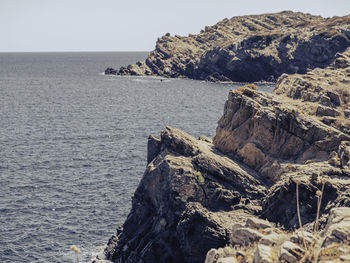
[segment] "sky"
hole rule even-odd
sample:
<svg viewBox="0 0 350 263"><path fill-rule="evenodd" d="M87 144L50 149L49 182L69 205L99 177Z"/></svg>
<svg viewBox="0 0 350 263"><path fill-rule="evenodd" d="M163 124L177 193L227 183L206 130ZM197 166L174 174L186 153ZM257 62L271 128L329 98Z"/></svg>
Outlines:
<svg viewBox="0 0 350 263"><path fill-rule="evenodd" d="M157 38L167 33L175 34L184 36L197 33L207 25L212 25L225 18L236 16L277 12L285 10L300 11L326 17L350 15L350 0L344 0L209 0L74 0L0 0L0 52L26 52L75 51L150 51L154 49Z"/></svg>

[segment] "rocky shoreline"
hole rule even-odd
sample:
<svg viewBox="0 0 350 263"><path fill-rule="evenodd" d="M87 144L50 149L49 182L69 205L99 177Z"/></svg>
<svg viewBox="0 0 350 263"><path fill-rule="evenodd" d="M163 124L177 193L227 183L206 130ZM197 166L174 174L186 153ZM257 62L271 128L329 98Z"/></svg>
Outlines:
<svg viewBox="0 0 350 263"><path fill-rule="evenodd" d="M157 42L157 48L144 63L119 70L115 74L152 75L205 79L217 73L211 80L222 80L223 76L231 80L268 80L271 72L277 82L273 94L262 93L253 85L247 85L230 92L214 138L201 137L197 139L175 128L167 127L158 137L150 136L148 140L147 168L133 197L132 208L124 224L109 241L103 255L96 257L95 262L106 260L114 262L203 262L207 263L246 262L350 262L350 34L349 17L327 19L299 13L284 12L275 14L234 18L217 23L217 28L208 28L200 34L186 39L199 39L213 31L217 37L207 44L208 50L197 49L186 55L196 66L193 75L187 75L189 62L185 65L176 49L171 55L167 53L171 48L169 39L182 38L166 36ZM232 70L225 71L219 62L232 43L238 43L236 37L240 36L240 43L253 38L254 27L258 25L270 32L278 28L284 33L268 41L246 43L265 43L246 50L235 47L233 56L240 60L237 65L244 68L247 75L238 74L233 65ZM220 32L228 23L233 23L237 29L231 38ZM225 36L226 45L210 50L210 45L224 39L221 35ZM156 71L149 65L160 55ZM264 70L267 56L272 70ZM289 62L279 55L287 53L291 55ZM307 46L307 53L290 53L291 49L300 52ZM243 28L249 28L249 33L236 34ZM201 69L201 64L208 72L202 76ZM285 50L280 48L287 35ZM306 57L302 60L296 59L295 54ZM266 20L275 22L274 29ZM335 31L325 33L320 31L331 29ZM248 63L253 55L258 59ZM162 49L167 42L169 49ZM274 50L280 50L277 57ZM171 69L164 72L165 66Z"/></svg>
<svg viewBox="0 0 350 263"><path fill-rule="evenodd" d="M105 70L105 74L124 75L155 76L185 78L213 81L234 81L241 82L274 81L282 74L304 73L315 68L323 68L331 64L336 53L343 52L350 44L350 16L327 18L289 11L285 11L280 13L234 17L230 19L225 19L212 26L207 26L200 33L184 37L176 35L172 36L168 33L157 40L155 51L151 52L146 60L118 69L109 68Z"/></svg>

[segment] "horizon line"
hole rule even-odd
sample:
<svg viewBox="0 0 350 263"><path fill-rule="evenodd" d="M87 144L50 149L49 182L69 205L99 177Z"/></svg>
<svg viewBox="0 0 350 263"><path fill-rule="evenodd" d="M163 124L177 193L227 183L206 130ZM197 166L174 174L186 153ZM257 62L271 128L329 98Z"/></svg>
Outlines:
<svg viewBox="0 0 350 263"><path fill-rule="evenodd" d="M124 53L131 52L135 53L138 52L151 52L152 50L150 51L146 50L142 51L138 50L139 51L132 50L128 50L110 51L97 50L87 51L66 51L65 50L59 51L55 50L51 51L14 51L1 51L0 49L0 53L107 53L120 52L118 53L126 52Z"/></svg>

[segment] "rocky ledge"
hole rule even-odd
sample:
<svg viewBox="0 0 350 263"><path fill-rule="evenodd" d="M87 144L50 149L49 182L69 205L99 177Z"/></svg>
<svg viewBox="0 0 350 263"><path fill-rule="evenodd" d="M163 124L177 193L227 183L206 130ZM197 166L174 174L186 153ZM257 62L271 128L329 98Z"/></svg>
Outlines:
<svg viewBox="0 0 350 263"><path fill-rule="evenodd" d="M241 262L349 262L350 246L350 133L349 129L350 95L349 89L350 77L350 47L336 56L334 61L324 69L317 68L302 74L282 75L277 81L273 94L259 92L254 85L248 85L230 92L213 140L203 137L197 139L177 129L169 127L162 131L159 138L150 136L148 140L148 165L133 198L131 211L124 224L110 240L105 251L105 258L113 262L204 262L208 263ZM300 221L297 210L298 205L300 209Z"/></svg>
<svg viewBox="0 0 350 263"><path fill-rule="evenodd" d="M273 81L284 73L290 74L295 73L305 73L310 69L327 67L333 62L337 53L342 53L350 44L350 16L327 18L289 11L285 11L280 13L234 17L230 19L225 19L212 26L207 26L200 33L184 37L176 35L172 36L168 33L157 40L155 50L150 53L147 59L117 70L112 68L106 69L105 74L153 76L178 77L214 81L236 81L240 82Z"/></svg>

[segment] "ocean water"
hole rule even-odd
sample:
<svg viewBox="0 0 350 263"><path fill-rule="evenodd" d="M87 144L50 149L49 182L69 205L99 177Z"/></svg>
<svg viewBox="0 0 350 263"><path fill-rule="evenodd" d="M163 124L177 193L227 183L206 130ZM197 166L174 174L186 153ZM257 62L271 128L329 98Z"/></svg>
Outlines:
<svg viewBox="0 0 350 263"><path fill-rule="evenodd" d="M130 209L132 196L143 174L146 164L146 153L147 139L150 134L157 135L167 125L179 128L197 137L201 135L214 137L216 124L222 114L225 101L229 90L238 86L231 84L216 84L190 80L143 77L104 76L102 72L109 66L117 67L133 63L148 56L145 52L108 53L0 53L0 242L0 262L76 262L70 246L74 244L81 248L80 262L88 262L96 246L104 245L125 219ZM261 90L271 91L272 87L262 85Z"/></svg>

